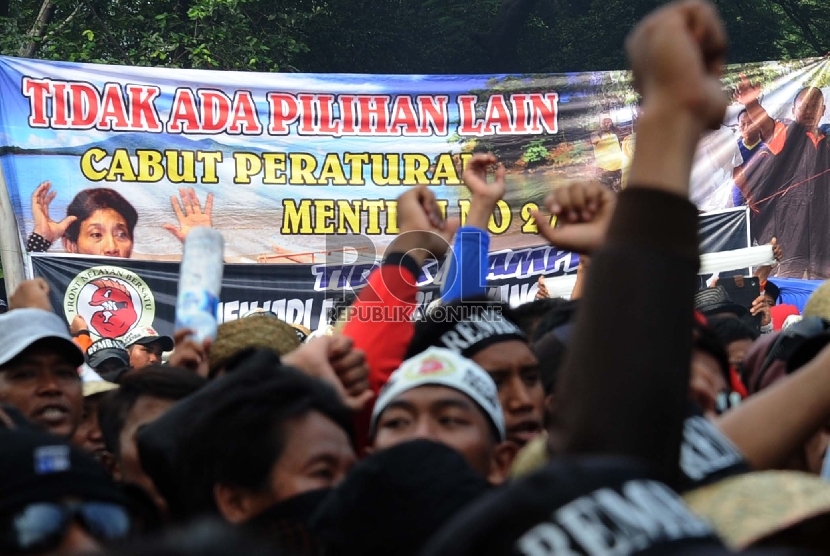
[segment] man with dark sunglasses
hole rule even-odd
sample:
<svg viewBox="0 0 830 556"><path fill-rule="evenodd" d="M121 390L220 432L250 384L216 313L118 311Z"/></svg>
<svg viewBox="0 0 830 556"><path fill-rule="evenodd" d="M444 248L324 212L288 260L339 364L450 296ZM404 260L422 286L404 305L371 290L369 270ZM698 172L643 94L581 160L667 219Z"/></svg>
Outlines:
<svg viewBox="0 0 830 556"><path fill-rule="evenodd" d="M132 531L131 501L116 486L103 468L83 451L52 435L31 431L18 429L13 431L0 430L0 508L0 555L41 555L73 553L94 551L107 543L123 539Z"/></svg>

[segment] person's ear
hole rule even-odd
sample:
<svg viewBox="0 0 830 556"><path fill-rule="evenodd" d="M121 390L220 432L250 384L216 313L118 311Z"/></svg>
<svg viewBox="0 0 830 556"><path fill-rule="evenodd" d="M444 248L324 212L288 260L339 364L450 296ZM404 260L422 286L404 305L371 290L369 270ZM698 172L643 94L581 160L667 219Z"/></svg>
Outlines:
<svg viewBox="0 0 830 556"><path fill-rule="evenodd" d="M215 503L222 517L231 524L240 524L259 514L276 502L270 492L254 492L248 489L222 484L216 484L213 490Z"/></svg>
<svg viewBox="0 0 830 556"><path fill-rule="evenodd" d="M77 243L72 241L68 239L64 236L62 240L63 247L66 252L78 254L78 248Z"/></svg>
<svg viewBox="0 0 830 556"><path fill-rule="evenodd" d="M490 468L486 478L489 483L495 486L501 485L508 478L511 467L518 451L518 446L511 442L505 441L495 446L491 460Z"/></svg>
<svg viewBox="0 0 830 556"><path fill-rule="evenodd" d="M544 406L550 420L556 412L556 408L555 397L553 393L546 395L544 399Z"/></svg>

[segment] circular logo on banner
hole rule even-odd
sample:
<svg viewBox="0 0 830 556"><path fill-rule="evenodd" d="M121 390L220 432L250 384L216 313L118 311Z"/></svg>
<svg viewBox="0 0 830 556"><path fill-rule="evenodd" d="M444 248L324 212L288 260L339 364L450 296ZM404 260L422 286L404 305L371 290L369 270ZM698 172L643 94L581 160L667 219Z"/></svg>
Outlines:
<svg viewBox="0 0 830 556"><path fill-rule="evenodd" d="M128 270L113 266L99 266L85 270L77 275L69 284L64 299L64 311L67 319L70 323L77 314L84 318L92 335L101 338L119 338L137 327L152 326L155 314L155 300L149 287L139 276Z"/></svg>

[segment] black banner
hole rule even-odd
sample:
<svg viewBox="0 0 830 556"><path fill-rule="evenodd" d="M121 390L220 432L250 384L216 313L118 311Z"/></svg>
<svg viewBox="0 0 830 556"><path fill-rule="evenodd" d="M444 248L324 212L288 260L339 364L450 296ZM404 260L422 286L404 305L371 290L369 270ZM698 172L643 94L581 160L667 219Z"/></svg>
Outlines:
<svg viewBox="0 0 830 556"><path fill-rule="evenodd" d="M737 208L703 215L700 219L700 248L702 253L710 253L735 250L751 246L749 232L748 209L744 208Z"/></svg>
<svg viewBox="0 0 830 556"><path fill-rule="evenodd" d="M136 326L154 326L160 333L172 335L178 282L179 262L132 261L120 259L88 258L65 256L32 257L34 275L43 277L49 283L51 300L56 312L65 315L69 323L78 313L86 320L93 334L104 337L120 337ZM238 318L257 307L272 311L285 320L301 324L313 330L324 324L327 311L338 297L334 291L324 291L315 291L315 281L308 265L240 265L226 265L218 317L221 322Z"/></svg>
<svg viewBox="0 0 830 556"><path fill-rule="evenodd" d="M70 323L77 314L84 318L94 336L116 338L139 326L154 326L160 333L172 335L179 270L179 262L138 261L115 258L43 255L31 257L34 274L45 279L50 285L52 303L57 313L65 316ZM375 264L321 265L288 264L278 265L229 264L225 266L218 316L220 322L234 320L255 309L270 310L283 319L316 330L329 323L333 308L364 285ZM488 283L492 297L517 305L534 299L539 276L558 276L574 272L578 264L578 256L549 246L490 253ZM701 244L703 252L716 252L748 247L746 210L735 210L701 217ZM419 282L418 304L423 309L439 295L443 266L431 260L424 266Z"/></svg>

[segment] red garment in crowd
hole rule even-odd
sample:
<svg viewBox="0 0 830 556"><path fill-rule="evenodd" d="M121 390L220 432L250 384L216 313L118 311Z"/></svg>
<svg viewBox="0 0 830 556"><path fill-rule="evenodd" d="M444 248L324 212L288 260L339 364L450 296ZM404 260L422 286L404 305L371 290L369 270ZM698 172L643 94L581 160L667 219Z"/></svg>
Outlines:
<svg viewBox="0 0 830 556"><path fill-rule="evenodd" d="M785 321L789 316L801 314L796 306L787 304L779 304L770 308L770 311L774 330L778 331L782 330Z"/></svg>
<svg viewBox="0 0 830 556"><path fill-rule="evenodd" d="M748 397L748 392L745 385L744 385L739 373L735 367L730 367L730 386L732 391L739 394L743 400Z"/></svg>
<svg viewBox="0 0 830 556"><path fill-rule="evenodd" d="M369 386L377 394L388 380L392 373L400 367L414 333L414 324L410 319L417 305L417 278L407 266L391 263L389 258L382 266L371 273L367 284L352 306L348 321L343 330L343 335L352 339L356 348L364 351L369 369ZM373 403L355 419L358 442L358 453L362 453L369 442L368 435Z"/></svg>
<svg viewBox="0 0 830 556"><path fill-rule="evenodd" d="M349 319L343 330L343 334L353 340L355 348L364 350L369 368L369 385L375 393L379 392L390 376L401 364L414 333L414 324L410 319L417 305L417 288L416 278L408 268L400 265L387 263L372 272L365 287L352 306Z"/></svg>

